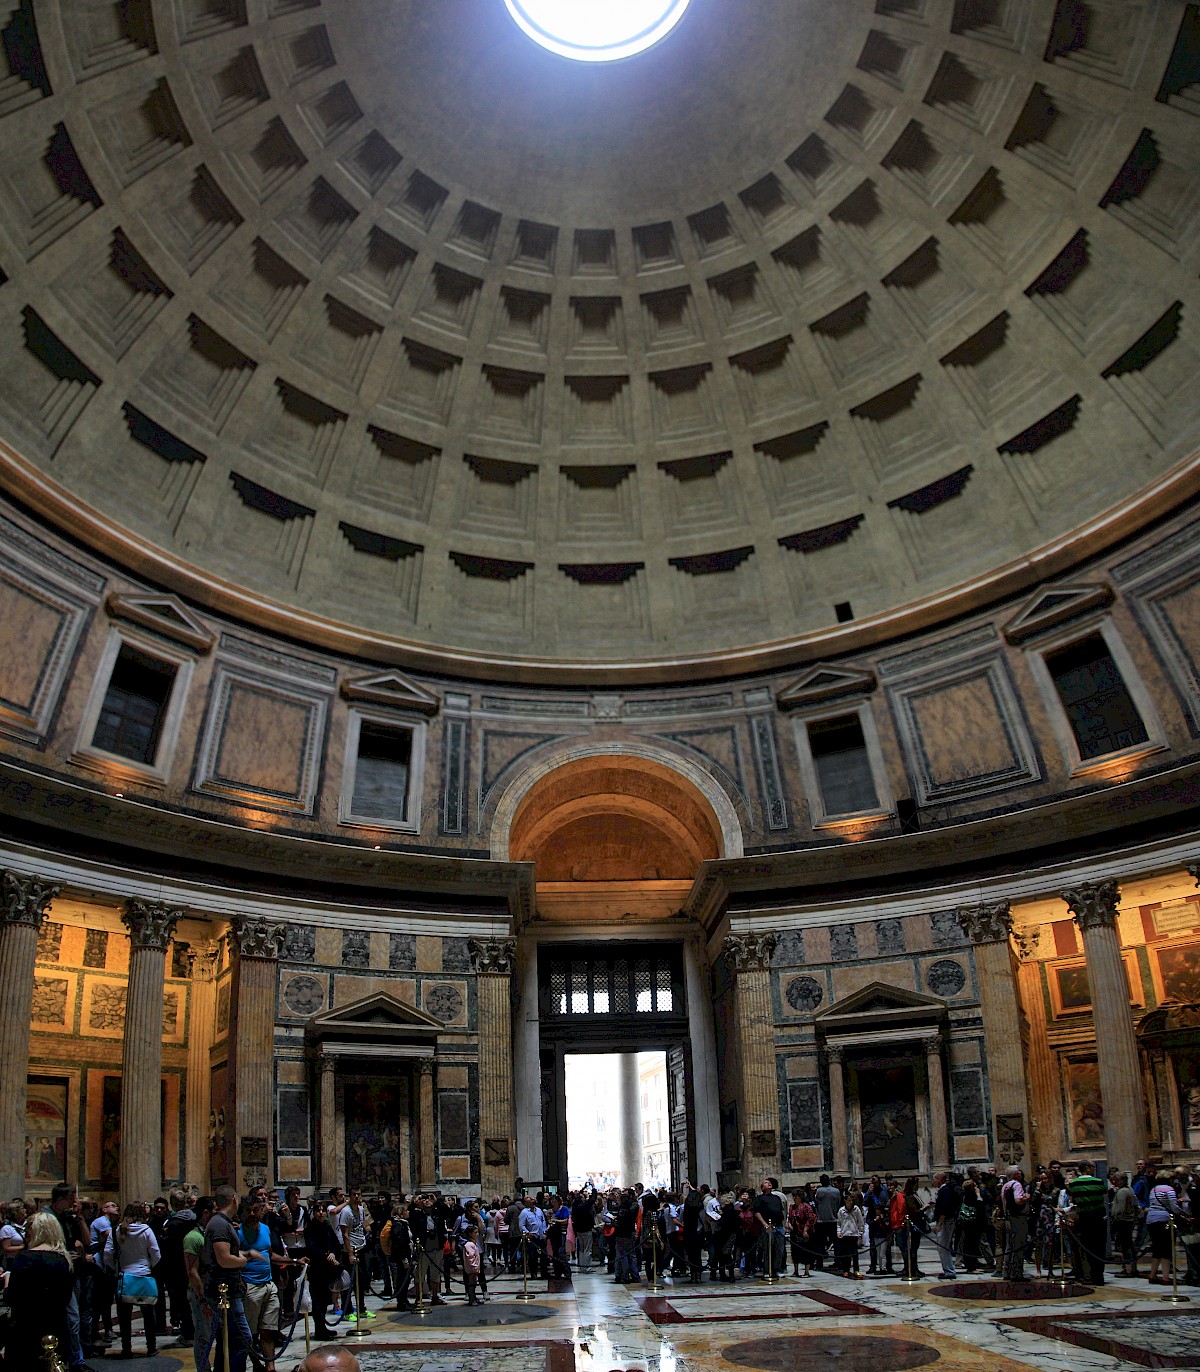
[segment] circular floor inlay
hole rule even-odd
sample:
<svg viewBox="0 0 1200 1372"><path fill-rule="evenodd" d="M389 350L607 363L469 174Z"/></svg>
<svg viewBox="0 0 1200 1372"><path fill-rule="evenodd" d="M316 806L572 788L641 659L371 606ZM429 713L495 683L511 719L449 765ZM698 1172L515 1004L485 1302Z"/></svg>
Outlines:
<svg viewBox="0 0 1200 1372"><path fill-rule="evenodd" d="M680 21L691 0L505 0L513 19L535 41L552 52L575 60L596 62L609 61L631 56L659 42Z"/></svg>
<svg viewBox="0 0 1200 1372"><path fill-rule="evenodd" d="M827 1358L838 1372L899 1372L928 1366L941 1359L938 1350L914 1341L886 1336L824 1334L817 1333L752 1340L733 1345L723 1351L724 1359L741 1366L775 1372L794 1372L797 1367L820 1365Z"/></svg>
<svg viewBox="0 0 1200 1372"><path fill-rule="evenodd" d="M514 1325L546 1319L558 1313L553 1307L535 1304L515 1304L495 1303L472 1307L460 1305L434 1306L422 1317L402 1312L392 1316L388 1323L404 1325L408 1328L487 1327Z"/></svg>
<svg viewBox="0 0 1200 1372"><path fill-rule="evenodd" d="M1070 1283L1064 1288L1056 1281L1031 1280L1024 1282L997 1281L949 1283L928 1288L930 1294L951 1299L1006 1302L1019 1301L1058 1300L1092 1294L1093 1288L1085 1285Z"/></svg>

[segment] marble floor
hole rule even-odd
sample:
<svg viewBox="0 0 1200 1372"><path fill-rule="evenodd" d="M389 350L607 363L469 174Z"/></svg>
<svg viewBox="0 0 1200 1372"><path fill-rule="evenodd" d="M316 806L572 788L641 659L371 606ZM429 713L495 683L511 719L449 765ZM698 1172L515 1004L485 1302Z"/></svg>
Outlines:
<svg viewBox="0 0 1200 1372"><path fill-rule="evenodd" d="M363 1337L340 1325L341 1342L353 1348L364 1372L732 1372L736 1369L781 1372L827 1364L837 1372L893 1372L928 1367L950 1372L1129 1372L1139 1368L1200 1368L1200 1288L1179 1288L1191 1300L1176 1305L1161 1299L1169 1290L1111 1276L1105 1286L1063 1293L1054 1285L1025 1286L1014 1301L988 1277L906 1284L892 1279L849 1281L826 1272L769 1286L757 1280L697 1285L664 1283L662 1291L616 1284L603 1274L577 1275L574 1285L530 1283L531 1303L518 1302L519 1279L491 1279L489 1303L478 1311L465 1308L460 1294L422 1320L368 1302L376 1313ZM163 1347L156 1360L106 1358L93 1363L98 1372L192 1372L190 1350ZM305 1353L302 1325L277 1369L292 1372Z"/></svg>

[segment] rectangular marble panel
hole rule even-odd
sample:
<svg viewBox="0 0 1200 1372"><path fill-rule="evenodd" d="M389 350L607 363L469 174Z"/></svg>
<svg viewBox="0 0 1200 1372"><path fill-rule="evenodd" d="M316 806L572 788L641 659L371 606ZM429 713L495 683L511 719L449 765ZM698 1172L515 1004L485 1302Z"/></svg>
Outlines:
<svg viewBox="0 0 1200 1372"><path fill-rule="evenodd" d="M280 1152L308 1152L311 1148L309 1092L307 1086L282 1085L277 1088L277 1147Z"/></svg>
<svg viewBox="0 0 1200 1372"><path fill-rule="evenodd" d="M437 1091L438 1102L438 1154L466 1153L470 1147L469 1097L466 1091L461 1090Z"/></svg>
<svg viewBox="0 0 1200 1372"><path fill-rule="evenodd" d="M949 1079L953 1127L955 1133L977 1133L985 1128L986 1123L983 1096L982 1076L978 1069L952 1067L949 1073Z"/></svg>
<svg viewBox="0 0 1200 1372"><path fill-rule="evenodd" d="M787 1097L790 1140L793 1145L820 1143L822 1137L821 1124L820 1091L819 1082L815 1080L788 1081L787 1086Z"/></svg>

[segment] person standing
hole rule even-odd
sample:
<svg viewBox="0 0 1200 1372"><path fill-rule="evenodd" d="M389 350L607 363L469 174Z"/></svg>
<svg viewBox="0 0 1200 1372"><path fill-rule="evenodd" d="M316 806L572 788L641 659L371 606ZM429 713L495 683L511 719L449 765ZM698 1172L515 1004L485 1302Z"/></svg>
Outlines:
<svg viewBox="0 0 1200 1372"><path fill-rule="evenodd" d="M186 1235L194 1229L196 1216L189 1202L190 1198L187 1192L177 1188L170 1191L168 1199L171 1212L164 1223L159 1240L162 1251L161 1276L169 1301L170 1322L179 1329L178 1346L185 1346L194 1343L195 1329L188 1294L187 1276L183 1256L183 1241Z"/></svg>
<svg viewBox="0 0 1200 1372"><path fill-rule="evenodd" d="M836 1240L837 1215L843 1201L839 1189L831 1185L828 1174L822 1174L814 1198L814 1206L816 1213L816 1224L814 1234L816 1256L815 1269L822 1272L826 1255Z"/></svg>
<svg viewBox="0 0 1200 1372"><path fill-rule="evenodd" d="M861 1198L857 1187L852 1185L847 1192L844 1204L839 1210L837 1221L837 1268L847 1278L858 1279L862 1276L859 1267L859 1251L866 1229L865 1213L860 1203Z"/></svg>
<svg viewBox="0 0 1200 1372"><path fill-rule="evenodd" d="M1171 1219L1179 1224L1184 1216L1168 1172L1164 1171L1150 1177L1151 1183L1146 1216L1151 1256L1149 1280L1152 1284L1170 1285L1169 1274L1173 1257Z"/></svg>
<svg viewBox="0 0 1200 1372"><path fill-rule="evenodd" d="M105 1255L106 1266L116 1273L117 1311L123 1358L132 1357L132 1309L136 1304L141 1310L148 1357L154 1357L157 1347L157 1328L156 1313L159 1291L153 1272L161 1260L161 1252L157 1238L149 1222L148 1208L143 1203L133 1202L126 1206L119 1224L111 1231Z"/></svg>
<svg viewBox="0 0 1200 1372"><path fill-rule="evenodd" d="M287 1258L281 1244L272 1234L265 1220L267 1201L263 1194L255 1191L247 1202L238 1232L239 1242L245 1252L257 1252L260 1256L247 1262L241 1273L245 1283L244 1308L251 1337L251 1346L258 1345L264 1362L264 1372L275 1372L274 1354L280 1327L281 1315L278 1288L273 1278L273 1264L286 1262Z"/></svg>
<svg viewBox="0 0 1200 1372"><path fill-rule="evenodd" d="M615 1283L636 1282L640 1280L634 1265L633 1257L638 1211L638 1205L631 1191L626 1190L622 1195L613 1219L615 1260Z"/></svg>
<svg viewBox="0 0 1200 1372"><path fill-rule="evenodd" d="M1076 1177L1067 1184L1066 1188L1073 1210L1073 1233L1078 1246L1081 1274L1085 1282L1092 1285L1105 1284L1104 1266L1107 1231L1105 1209L1106 1184L1095 1174L1093 1162L1079 1163Z"/></svg>
<svg viewBox="0 0 1200 1372"><path fill-rule="evenodd" d="M7 1298L10 1314L4 1366L11 1364L14 1369L33 1369L43 1366L42 1337L49 1334L55 1337L58 1348L65 1356L69 1350L68 1305L74 1293L74 1276L63 1238L63 1231L56 1217L48 1212L39 1212L25 1223L25 1246L13 1256L9 1270L5 1273Z"/></svg>
<svg viewBox="0 0 1200 1372"><path fill-rule="evenodd" d="M201 1266L204 1243L204 1229L214 1210L213 1197L198 1197L191 1206L195 1217L193 1226L184 1237L182 1242L183 1264L188 1285L187 1294L194 1332L193 1349L196 1372L207 1372L207 1353L212 1343L212 1312L205 1298Z"/></svg>
<svg viewBox="0 0 1200 1372"><path fill-rule="evenodd" d="M478 1225L468 1224L465 1230L461 1250L465 1288L468 1306L482 1305L483 1301L478 1298L477 1293L482 1264L482 1255L478 1240L479 1236Z"/></svg>
<svg viewBox="0 0 1200 1372"><path fill-rule="evenodd" d="M304 1230L305 1252L308 1262L309 1284L316 1337L328 1341L338 1336L329 1329L327 1321L331 1286L341 1275L341 1246L339 1238L333 1227L329 1209L326 1205L318 1203L312 1207Z"/></svg>
<svg viewBox="0 0 1200 1372"><path fill-rule="evenodd" d="M934 1179L937 1190L934 1202L933 1213L935 1235L941 1262L942 1277L953 1281L957 1275L954 1263L954 1244L957 1221L962 1202L962 1191L955 1173L938 1173Z"/></svg>
<svg viewBox="0 0 1200 1372"><path fill-rule="evenodd" d="M229 1372L245 1372L251 1339L244 1308L245 1285L242 1274L247 1262L263 1258L259 1250L243 1253L236 1229L237 1195L232 1187L222 1185L215 1193L216 1209L206 1225L202 1260L205 1294L212 1311L216 1335L217 1367L225 1368L226 1325L228 1329L228 1350L227 1361ZM220 1287L226 1285L227 1313L220 1309Z"/></svg>
<svg viewBox="0 0 1200 1372"><path fill-rule="evenodd" d="M1022 1169L1015 1165L1008 1168L1000 1193L1000 1210L1003 1217L1006 1245L1003 1275L1007 1281L1024 1282L1028 1280L1023 1271L1024 1251L1028 1233L1028 1218L1029 1198L1025 1188Z"/></svg>
<svg viewBox="0 0 1200 1372"><path fill-rule="evenodd" d="M777 1194L776 1179L767 1176L760 1184L760 1192L753 1202L752 1210L761 1228L760 1250L763 1270L775 1275L786 1268L785 1228L786 1220L786 1207L783 1198Z"/></svg>
<svg viewBox="0 0 1200 1372"><path fill-rule="evenodd" d="M541 1207L537 1205L532 1197L525 1195L524 1206L518 1218L518 1226L525 1255L523 1261L530 1277L545 1275L545 1245L547 1234L547 1222Z"/></svg>
<svg viewBox="0 0 1200 1372"><path fill-rule="evenodd" d="M1119 1172L1109 1177L1114 1186L1110 1208L1110 1215L1114 1248L1120 1253L1123 1264L1117 1275L1129 1277L1139 1277L1135 1236L1141 1212L1141 1207L1129 1182L1128 1173Z"/></svg>
<svg viewBox="0 0 1200 1372"><path fill-rule="evenodd" d="M413 1238L418 1298L427 1288L431 1305L446 1304L439 1293L440 1278L446 1235L445 1222L434 1206L434 1198L429 1192L417 1196L409 1217L409 1223Z"/></svg>
<svg viewBox="0 0 1200 1372"><path fill-rule="evenodd" d="M580 1194L571 1208L570 1217L575 1240L578 1269L581 1274L590 1274L592 1270L592 1251L595 1222L595 1210L591 1193L585 1190Z"/></svg>
<svg viewBox="0 0 1200 1372"><path fill-rule="evenodd" d="M79 1268L90 1248L90 1233L85 1237L85 1230L78 1216L78 1198L76 1186L69 1183L59 1183L52 1188L49 1212L53 1214L62 1232L65 1251L71 1266L74 1282L67 1310L69 1340L63 1352L70 1369L83 1368L83 1349L79 1295Z"/></svg>
<svg viewBox="0 0 1200 1372"><path fill-rule="evenodd" d="M348 1320L356 1322L360 1318L374 1319L374 1313L366 1310L365 1293L370 1279L364 1259L372 1222L365 1208L360 1188L351 1186L348 1200L338 1216L337 1224L343 1247L345 1265L351 1276L351 1284L346 1293L344 1309ZM359 1311L356 1301L361 1301L363 1309Z"/></svg>

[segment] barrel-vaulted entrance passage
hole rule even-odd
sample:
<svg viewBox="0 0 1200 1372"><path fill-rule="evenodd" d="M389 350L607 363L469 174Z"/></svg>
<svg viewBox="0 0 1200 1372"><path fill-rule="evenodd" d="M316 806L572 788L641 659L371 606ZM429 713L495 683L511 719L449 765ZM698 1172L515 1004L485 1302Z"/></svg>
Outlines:
<svg viewBox="0 0 1200 1372"><path fill-rule="evenodd" d="M701 784L668 762L638 754L616 752L567 758L541 775L508 812L508 857L536 864L537 921L523 930L519 945L521 1007L516 1020L515 1083L518 1103L517 1168L523 1177L567 1180L565 1058L572 1053L631 1053L661 1049L666 1055L672 1180L715 1174L719 1163L717 1079L714 1034L699 931L678 914L702 862L741 848L729 825L732 808L707 776Z"/></svg>

